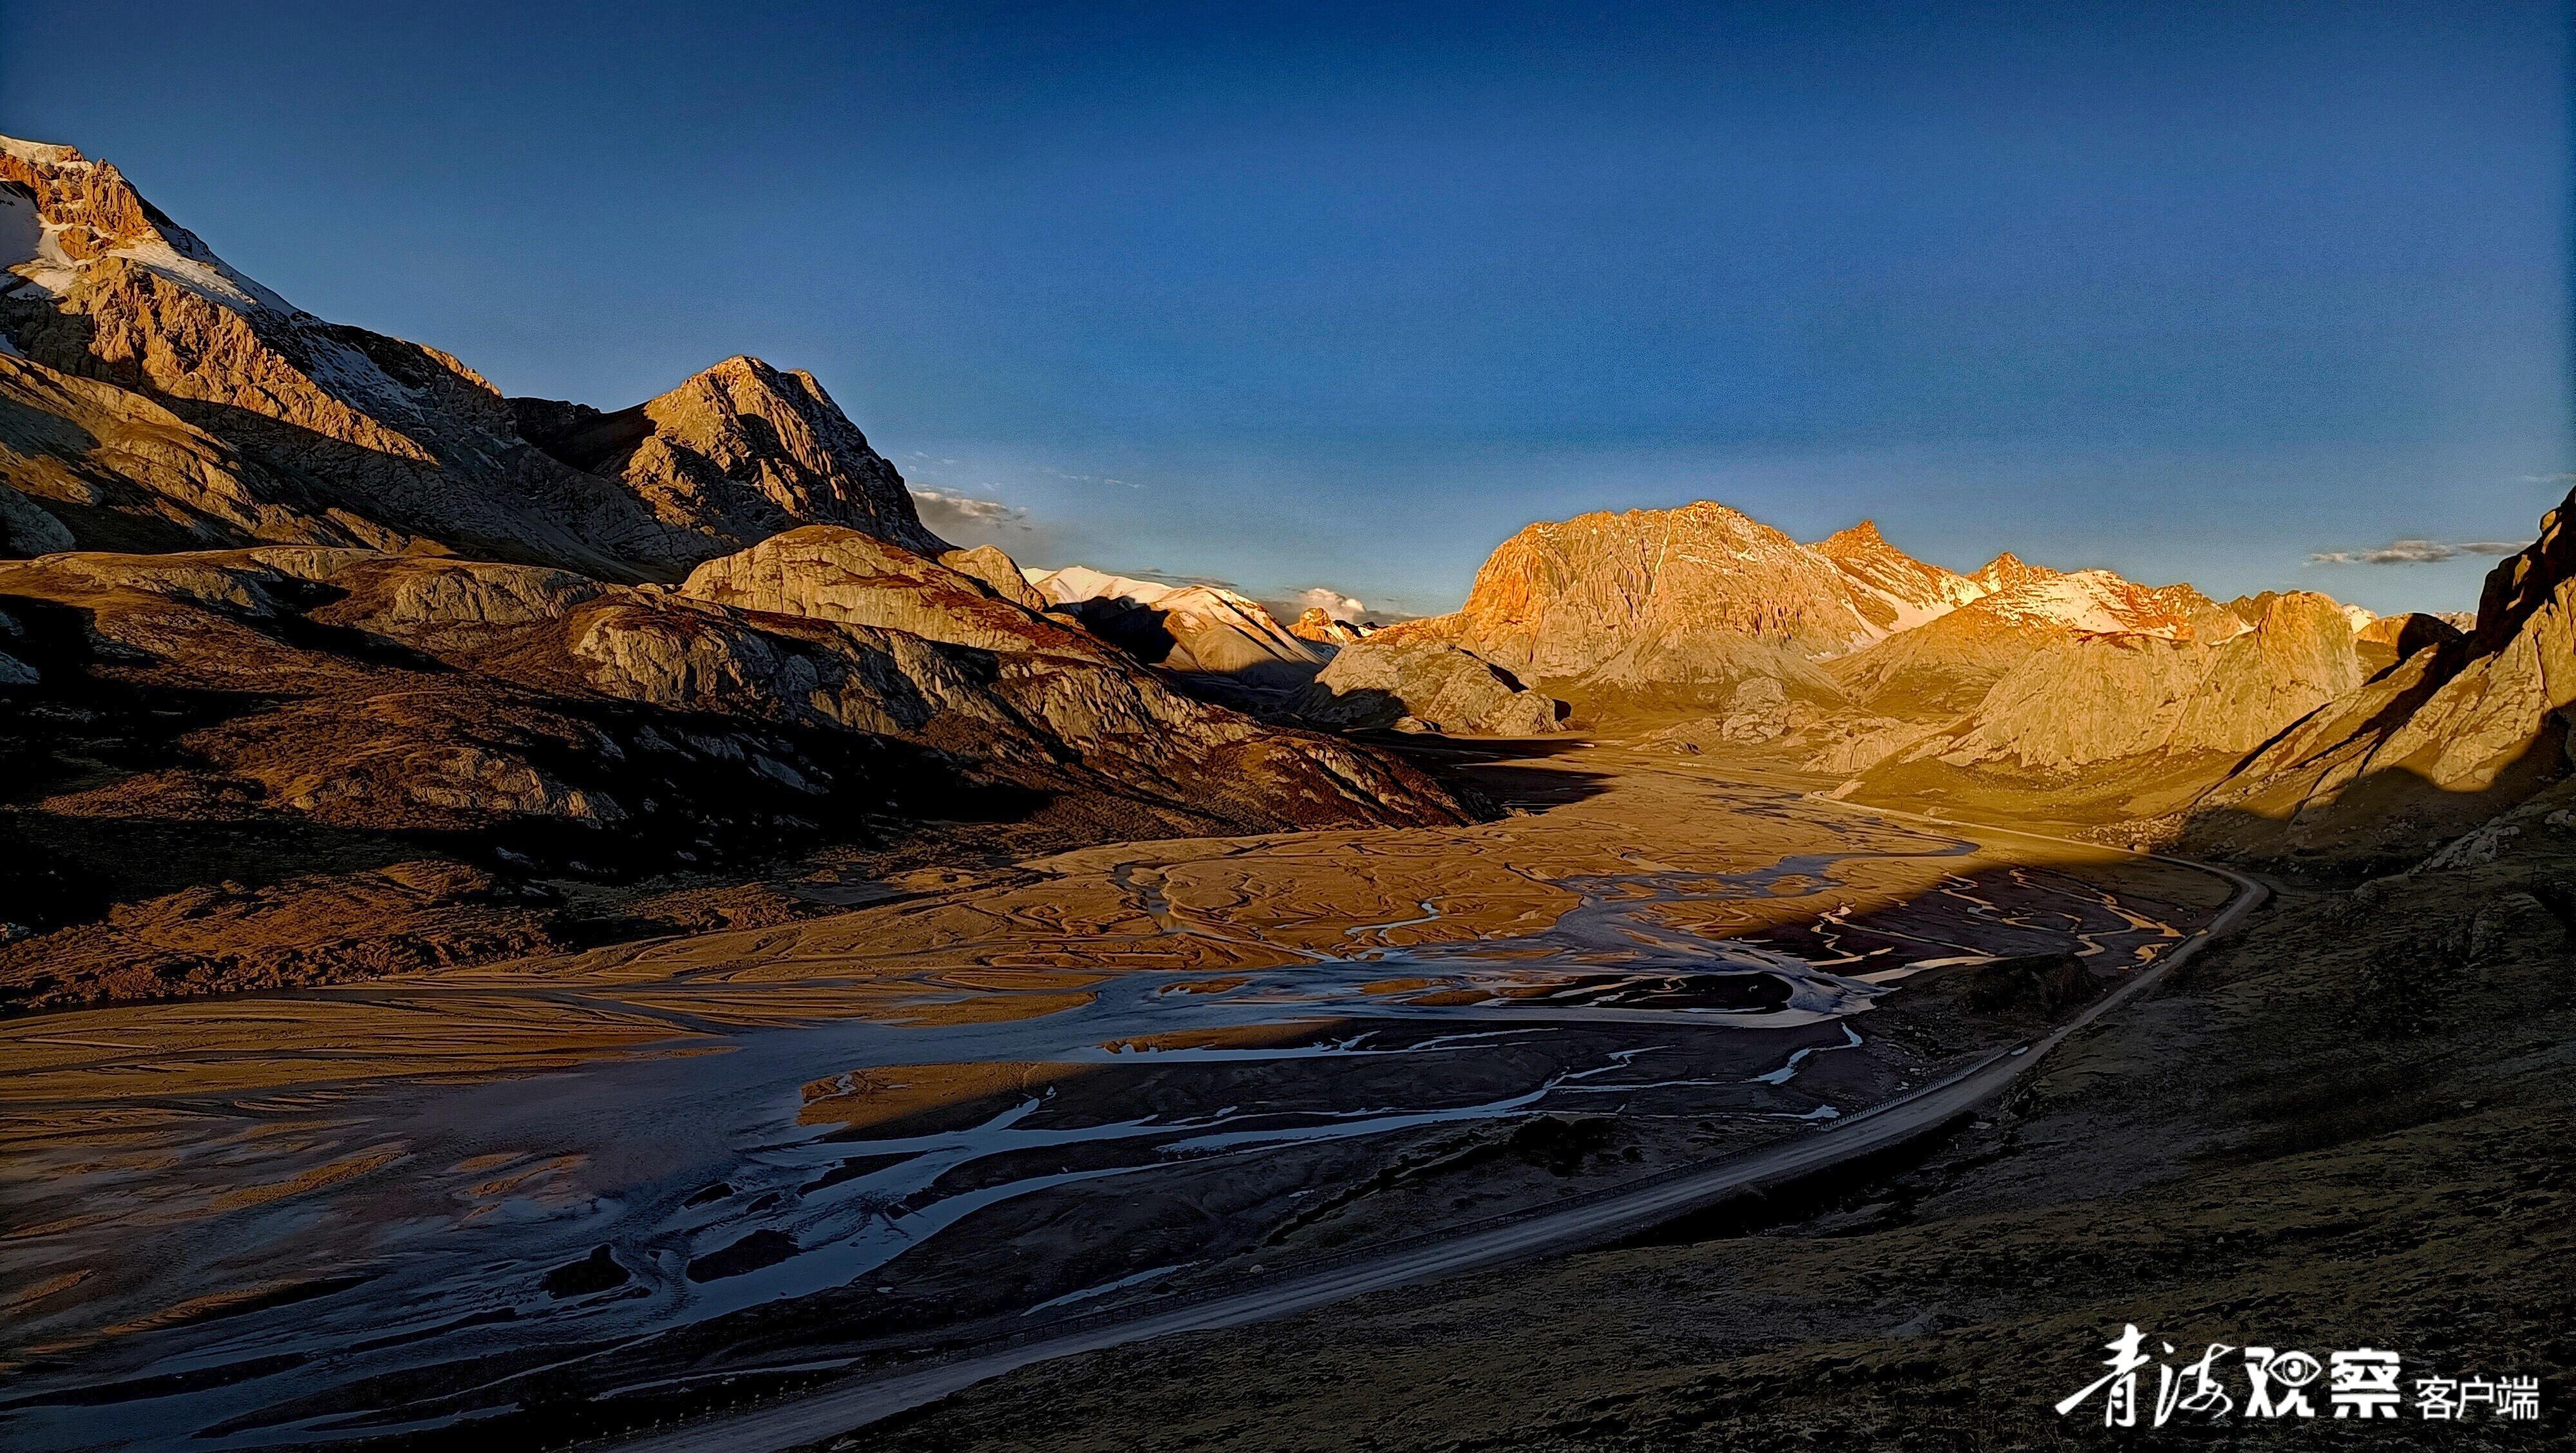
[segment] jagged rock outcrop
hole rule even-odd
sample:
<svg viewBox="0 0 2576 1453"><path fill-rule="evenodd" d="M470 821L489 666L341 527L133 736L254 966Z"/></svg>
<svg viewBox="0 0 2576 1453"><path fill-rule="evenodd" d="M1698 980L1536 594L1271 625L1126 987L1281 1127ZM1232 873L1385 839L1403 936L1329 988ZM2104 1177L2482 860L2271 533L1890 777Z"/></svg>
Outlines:
<svg viewBox="0 0 2576 1453"><path fill-rule="evenodd" d="M805 522L861 529L910 550L935 556L949 548L923 526L901 477L839 409L809 372L778 370L757 359L737 356L706 370L657 398L616 413L542 400L511 399L514 420L535 446L576 469L619 479L667 526L703 537L715 548L739 547Z"/></svg>
<svg viewBox="0 0 2576 1453"><path fill-rule="evenodd" d="M1540 735L1560 730L1562 710L1557 700L1522 686L1515 678L1474 654L1441 643L1395 638L1389 630L1343 648L1290 706L1303 720L1343 728L1398 728L1496 736Z"/></svg>
<svg viewBox="0 0 2576 1453"><path fill-rule="evenodd" d="M0 355L0 536L0 553L21 557L81 548L134 551L219 548L265 542L300 542L418 551L438 547L335 505L294 478L274 473L140 393L46 367L27 359Z"/></svg>
<svg viewBox="0 0 2576 1453"><path fill-rule="evenodd" d="M1045 597L1028 584L1025 571L1006 553L991 544L968 549L950 550L939 555L940 563L981 582L999 597L1032 611L1043 611L1050 605Z"/></svg>
<svg viewBox="0 0 2576 1453"><path fill-rule="evenodd" d="M1115 655L1100 641L1001 595L985 581L853 529L811 525L773 537L749 549L702 564L678 587L679 595L748 610L892 630L950 644L998 652L1044 652L1103 663Z"/></svg>
<svg viewBox="0 0 2576 1453"><path fill-rule="evenodd" d="M2206 842L2364 856L2416 847L2429 837L2462 833L2568 774L2571 706L2576 700L2576 504L2575 494L2543 519L2539 539L2489 573L2474 630L2462 638L2431 637L2394 667L2335 700L2245 763L2197 803L2192 832Z"/></svg>
<svg viewBox="0 0 2576 1453"><path fill-rule="evenodd" d="M2403 613L2384 617L2375 617L2355 632L2366 671L2374 675L2428 647L2451 643L2466 643L2466 632L2456 623L2434 613Z"/></svg>
<svg viewBox="0 0 2576 1453"><path fill-rule="evenodd" d="M2576 581L2576 490L2566 500L2544 516L2534 542L2492 569L2485 580L2470 643L2471 652L2482 658L2507 650L2542 612L2566 610L2571 579ZM2571 659L2562 651L2556 660L2564 666Z"/></svg>
<svg viewBox="0 0 2576 1453"><path fill-rule="evenodd" d="M1981 601L1824 664L1824 668L1861 712L1924 721L1950 718L1974 709L1992 688L2035 653L2075 640L2074 630L2043 618L2009 617L1981 609Z"/></svg>
<svg viewBox="0 0 2576 1453"><path fill-rule="evenodd" d="M1978 709L1994 689L2035 657L2094 638L2219 643L2252 629L2276 596L2221 607L2187 585L2145 588L2102 569L2068 573L2028 565L2007 553L1968 578L1982 594L1943 616L1824 665L1862 713L1918 723L1945 722ZM2097 647L2098 660L2131 669L2171 656L2129 647ZM1844 765L1866 748L1857 740L1842 744L1822 760ZM1876 726L1854 734L1894 743L1905 735ZM2195 674L2182 657L2173 657L2184 681Z"/></svg>
<svg viewBox="0 0 2576 1453"><path fill-rule="evenodd" d="M1900 632L1928 622L1992 592L1997 587L1978 577L1964 576L1905 554L1886 541L1873 520L1865 520L1810 547L1835 565L1848 580L1881 599L1890 612L1882 622L1873 615L1873 623L1885 632Z"/></svg>
<svg viewBox="0 0 2576 1453"><path fill-rule="evenodd" d="M1311 644L1336 647L1353 644L1362 639L1365 632L1356 624L1333 617L1321 607L1307 607L1288 628L1291 634Z"/></svg>
<svg viewBox="0 0 2576 1453"><path fill-rule="evenodd" d="M183 549L277 540L408 549L426 541L470 556L561 564L604 579L664 578L798 522L846 523L936 553L898 477L809 377L732 359L650 403L609 416L578 406L506 400L463 362L432 348L315 318L237 272L147 202L111 167L64 148L0 139L0 354L20 355L0 389L0 481L59 522L83 549Z"/></svg>
<svg viewBox="0 0 2576 1453"><path fill-rule="evenodd" d="M2123 635L2173 640L2218 640L2249 629L2253 621L2228 611L2189 585L2144 587L2103 569L2058 573L2015 561L2009 570L1997 572L2011 581L1979 597L1973 607L1992 619L2011 625L2061 630L2081 634Z"/></svg>
<svg viewBox="0 0 2576 1453"><path fill-rule="evenodd" d="M2034 582L2053 578L2061 573L2044 567L2031 566L2010 551L2000 553L1968 578L1980 596Z"/></svg>
<svg viewBox="0 0 2576 1453"><path fill-rule="evenodd" d="M1301 685L1312 678L1324 657L1276 621L1264 607L1239 593L1212 585L1175 585L1105 574L1083 566L1030 573L1029 583L1041 596L1096 634L1121 646L1139 659L1175 672L1222 675L1280 687Z"/></svg>
<svg viewBox="0 0 2576 1453"><path fill-rule="evenodd" d="M2465 641L2466 633L2459 625L2439 614L2411 612L2375 618L2355 632L2358 641L2391 649L2402 659L2427 646L2458 640Z"/></svg>

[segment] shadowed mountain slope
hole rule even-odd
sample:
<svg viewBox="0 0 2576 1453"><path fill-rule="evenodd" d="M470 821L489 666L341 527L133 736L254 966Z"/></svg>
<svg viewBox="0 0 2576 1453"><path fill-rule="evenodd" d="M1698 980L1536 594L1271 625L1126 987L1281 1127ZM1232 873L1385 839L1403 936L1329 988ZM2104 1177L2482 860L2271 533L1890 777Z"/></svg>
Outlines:
<svg viewBox="0 0 2576 1453"><path fill-rule="evenodd" d="M18 805L7 829L47 843L66 872L100 881L54 900L8 903L20 942L0 947L0 980L39 996L138 991L104 966L90 990L65 982L48 926L77 930L80 896L115 898L119 846L160 834L335 834L371 862L453 855L507 873L535 869L593 877L772 854L867 815L1027 816L1067 812L1122 837L1470 820L1469 809L1410 766L1326 736L1279 730L1174 693L1153 673L1086 633L1005 599L975 579L852 529L811 526L703 566L679 589L606 583L559 568L293 546L142 556L67 554L0 566L0 627L15 688L0 698ZM184 972L155 993L228 987L218 965L203 982Z"/></svg>
<svg viewBox="0 0 2576 1453"><path fill-rule="evenodd" d="M2401 639L2413 647L2400 663L2333 701L2246 761L2199 804L2194 836L2213 845L2368 857L2469 830L2569 775L2571 703L2576 703L2576 492L2544 518L2536 542L2489 572L2474 630L2464 637L2420 625Z"/></svg>

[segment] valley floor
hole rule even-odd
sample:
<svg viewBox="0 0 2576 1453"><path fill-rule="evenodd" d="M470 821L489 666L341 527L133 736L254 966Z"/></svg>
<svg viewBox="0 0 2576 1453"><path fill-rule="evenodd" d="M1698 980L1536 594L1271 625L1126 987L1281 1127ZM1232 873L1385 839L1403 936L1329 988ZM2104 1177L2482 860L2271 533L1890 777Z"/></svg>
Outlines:
<svg viewBox="0 0 2576 1453"><path fill-rule="evenodd" d="M2111 851L1886 821L1805 796L1818 782L1567 743L1461 764L1522 811L1484 826L1127 843L887 884L885 899L832 917L301 991L25 1016L0 1026L10 1394L0 1407L13 1446L256 1446L382 1434L441 1442L499 1433L529 1439L606 1432L801 1365L868 1366L1415 1233L1477 1220L1815 1128L2013 1043L2092 998L2217 910L2224 882ZM979 1393L946 1418L1009 1405Z"/></svg>
<svg viewBox="0 0 2576 1453"><path fill-rule="evenodd" d="M1391 1293L1295 1320L1035 1367L831 1446L908 1453L1003 1447L1103 1450L2043 1448L2257 1446L2568 1447L2576 1419L2576 1177L2576 957L2563 907L2576 856L2565 834L2516 858L2349 891L2286 886L2275 906L2143 1002L2069 1043L2028 1089L1918 1164L1623 1249ZM2184 1366L2209 1346L2398 1350L2407 1392L2404 1421L2367 1436L2319 1403L2315 1421L2243 1422L2241 1372L2230 1378L2240 1421L2153 1431L2154 1366L2137 1431L2105 1430L2100 1396L2063 1418L2051 1406L2103 1375L2108 1343L2134 1323L2157 1361ZM2506 1423L2481 1406L2448 1424L2417 1419L2415 1378L2538 1378L2541 1417Z"/></svg>

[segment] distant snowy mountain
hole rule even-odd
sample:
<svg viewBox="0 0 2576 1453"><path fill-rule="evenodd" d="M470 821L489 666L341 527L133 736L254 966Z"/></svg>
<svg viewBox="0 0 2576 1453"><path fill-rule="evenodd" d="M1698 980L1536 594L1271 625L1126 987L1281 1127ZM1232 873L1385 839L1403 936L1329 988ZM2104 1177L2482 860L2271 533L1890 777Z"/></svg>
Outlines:
<svg viewBox="0 0 2576 1453"><path fill-rule="evenodd" d="M1219 674L1299 685L1323 664L1324 654L1280 624L1264 607L1237 592L1207 584L1173 584L1114 575L1078 565L1028 572L1028 583L1046 600L1069 611L1086 626L1150 662L1176 671Z"/></svg>

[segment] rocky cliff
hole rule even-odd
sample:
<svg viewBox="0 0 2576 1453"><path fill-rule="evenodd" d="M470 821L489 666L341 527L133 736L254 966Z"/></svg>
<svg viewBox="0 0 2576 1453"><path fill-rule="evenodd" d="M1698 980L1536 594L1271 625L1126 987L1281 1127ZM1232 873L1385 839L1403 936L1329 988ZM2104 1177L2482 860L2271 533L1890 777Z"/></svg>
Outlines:
<svg viewBox="0 0 2576 1453"><path fill-rule="evenodd" d="M2440 615L2425 613L2406 613L2374 618L2355 632L2366 670L2374 676L2429 646L2465 641L2466 633L2460 626Z"/></svg>
<svg viewBox="0 0 2576 1453"><path fill-rule="evenodd" d="M1725 506L1703 502L1673 510L1591 514L1530 526L1498 547L1480 570L1464 606L1454 615L1391 625L1376 638L1434 642L1464 649L1526 681L1539 683L1586 704L1660 698L1722 700L1735 683L1752 676L1778 679L1792 694L1832 700L1839 690L1812 662L1880 638L1905 617L1883 592L1848 575L1835 560Z"/></svg>
<svg viewBox="0 0 2576 1453"><path fill-rule="evenodd" d="M2243 755L2326 702L2360 685L2360 666L2342 608L2322 595L2295 593L2274 598L2258 623L2215 643L2194 635L2082 634L2030 654L2002 676L1938 750L1940 758L1955 765L1990 764L2028 771L2064 773L2152 753Z"/></svg>
<svg viewBox="0 0 2576 1453"><path fill-rule="evenodd" d="M1310 644L1335 647L1352 644L1361 639L1366 632L1356 624L1333 617L1321 607L1307 607L1288 628L1291 634Z"/></svg>
<svg viewBox="0 0 2576 1453"><path fill-rule="evenodd" d="M2248 631L2253 621L2218 605L2187 585L2146 588L2103 569L2064 573L2032 566L2004 554L1967 580L1976 593L1965 605L1827 664L1826 670L1863 711L1913 720L1934 721L1975 709L1990 690L2033 656L2092 637L2214 642Z"/></svg>
<svg viewBox="0 0 2576 1453"><path fill-rule="evenodd" d="M1721 505L1703 501L1677 510L1588 515L1526 528L1489 556L1460 612L1386 628L1384 638L1446 643L1595 713L1727 710L1748 681L1771 682L1785 700L1809 702L1810 716L1931 721L1965 711L2032 653L2089 635L2216 641L2250 626L2188 586L2143 587L2104 570L2058 573L2003 554L1966 576L1906 555L1867 521L1810 546Z"/></svg>
<svg viewBox="0 0 2576 1453"><path fill-rule="evenodd" d="M757 359L737 355L658 397L614 414L547 400L512 399L513 417L532 444L574 468L620 480L666 525L704 538L712 548L737 547L805 522L862 529L910 550L934 555L948 548L922 525L901 477L839 409L809 372L777 370Z"/></svg>
<svg viewBox="0 0 2576 1453"><path fill-rule="evenodd" d="M263 701L190 745L205 774L184 766L109 793L129 805L179 792L202 799L209 780L247 783L244 811L318 814L356 827L393 828L426 816L463 831L517 815L604 826L700 811L692 795L615 787L647 725L678 742L702 726L735 743L682 749L820 799L841 771L812 754L819 739L843 762L900 744L921 751L893 756L953 782L1107 787L1169 819L1248 827L1453 817L1454 807L1421 777L1323 738L1279 731L1173 693L1152 674L1097 639L1003 598L975 579L846 527L806 527L701 567L680 588L619 586L557 568L298 546L143 557L72 554L0 566L0 597L26 629L25 661L47 685L66 692L85 682L174 690L254 691ZM513 745L525 732L480 736L470 722L498 702L577 720L551 750ZM620 715L612 732L594 707L604 697L692 718ZM790 744L778 732L824 734Z"/></svg>
<svg viewBox="0 0 2576 1453"><path fill-rule="evenodd" d="M1290 706L1301 719L1338 728L1381 728L1499 736L1527 736L1560 731L1563 708L1555 699L1526 688L1508 673L1472 653L1439 642L1407 639L1384 630L1342 649Z"/></svg>
<svg viewBox="0 0 2576 1453"><path fill-rule="evenodd" d="M1918 626L1991 593L1997 586L1987 579L1962 575L1910 556L1889 543L1872 520L1865 520L1812 546L1813 552L1832 562L1846 579L1884 604L1885 612L1863 609L1875 628L1883 632L1899 632Z"/></svg>

